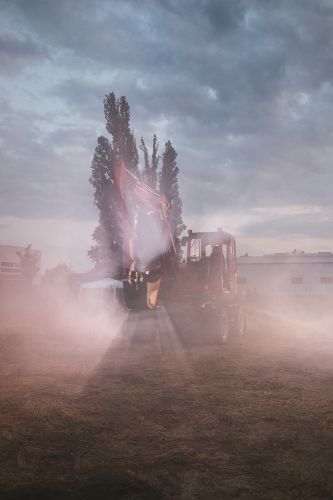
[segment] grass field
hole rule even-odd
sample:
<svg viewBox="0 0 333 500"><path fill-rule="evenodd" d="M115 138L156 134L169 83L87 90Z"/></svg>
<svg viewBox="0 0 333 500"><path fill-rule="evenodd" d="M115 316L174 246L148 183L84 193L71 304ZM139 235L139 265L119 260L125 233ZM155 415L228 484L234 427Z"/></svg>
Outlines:
<svg viewBox="0 0 333 500"><path fill-rule="evenodd" d="M298 313L297 319L282 311L253 308L250 315L251 324L248 336L224 346L213 341L208 331L194 332L174 323L165 311L130 315L117 311L94 322L74 307L64 315L60 304L51 306L40 300L31 305L11 305L10 311L3 309L0 336L1 388L0 462L0 498L32 500L57 499L139 499L143 498L216 499L333 499L333 333L330 320Z"/></svg>

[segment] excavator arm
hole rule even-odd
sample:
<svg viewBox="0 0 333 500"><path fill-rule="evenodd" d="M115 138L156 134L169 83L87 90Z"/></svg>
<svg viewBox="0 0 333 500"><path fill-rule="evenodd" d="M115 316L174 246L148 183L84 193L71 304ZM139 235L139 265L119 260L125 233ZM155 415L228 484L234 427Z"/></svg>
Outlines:
<svg viewBox="0 0 333 500"><path fill-rule="evenodd" d="M126 300L126 294L134 299L128 302L135 304L144 301L149 308L155 308L160 286L161 276L167 274L171 269L176 267L176 249L169 221L170 206L166 196L155 191L126 168L124 162L120 162L115 172L115 182L117 186L121 216L123 236L123 268L122 272ZM146 294L146 300L142 301L142 293Z"/></svg>

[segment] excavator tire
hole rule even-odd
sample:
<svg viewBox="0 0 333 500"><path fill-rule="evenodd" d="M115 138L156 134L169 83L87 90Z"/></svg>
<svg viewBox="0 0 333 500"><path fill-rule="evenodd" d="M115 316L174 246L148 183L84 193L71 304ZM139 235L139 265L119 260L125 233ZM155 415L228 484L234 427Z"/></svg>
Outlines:
<svg viewBox="0 0 333 500"><path fill-rule="evenodd" d="M248 324L248 320L246 308L242 305L240 305L238 311L237 319L236 322L237 334L240 338L241 337L247 334Z"/></svg>
<svg viewBox="0 0 333 500"><path fill-rule="evenodd" d="M219 323L220 330L221 340L224 344L228 342L230 337L230 322L229 313L227 309L225 309L221 314L219 318L220 324Z"/></svg>

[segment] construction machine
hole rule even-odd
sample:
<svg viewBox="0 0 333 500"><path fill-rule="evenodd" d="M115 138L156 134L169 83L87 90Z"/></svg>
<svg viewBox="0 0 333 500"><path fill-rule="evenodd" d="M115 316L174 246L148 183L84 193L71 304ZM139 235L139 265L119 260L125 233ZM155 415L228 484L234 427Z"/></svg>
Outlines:
<svg viewBox="0 0 333 500"><path fill-rule="evenodd" d="M247 328L247 318L244 298L237 288L237 270L235 238L230 234L219 229L214 232L198 232L188 231L188 235L182 238L181 246L186 248L184 262L177 264L176 249L169 217L170 206L166 197L152 189L129 171L121 163L116 176L116 180L122 202L124 238L122 279L124 288L124 297L128 309L155 308L159 295L168 308L176 309L205 323L208 317L218 327L222 341L226 342L232 333L244 334Z"/></svg>

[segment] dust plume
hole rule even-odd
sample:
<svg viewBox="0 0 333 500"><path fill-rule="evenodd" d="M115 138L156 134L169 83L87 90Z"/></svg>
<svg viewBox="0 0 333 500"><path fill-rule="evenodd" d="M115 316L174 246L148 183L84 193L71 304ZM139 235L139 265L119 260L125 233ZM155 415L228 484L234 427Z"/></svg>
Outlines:
<svg viewBox="0 0 333 500"><path fill-rule="evenodd" d="M259 290L248 294L248 301L250 335L260 331L263 342L265 337L269 340L272 357L278 358L291 365L296 369L310 371L315 367L319 368L318 359L320 359L320 369L326 369L330 370L333 356L333 339L332 335L333 317L329 296L300 293L282 293L280 284L290 282L290 271L284 273L280 273L275 283L272 279L269 292L264 293ZM257 346L260 352L261 347L259 343Z"/></svg>
<svg viewBox="0 0 333 500"><path fill-rule="evenodd" d="M32 377L36 377L36 384L40 373L48 373L51 381L51 376L57 377L71 376L78 389L84 383L84 379L95 369L112 342L120 332L121 326L126 314L120 304L112 297L100 297L98 301L80 302L77 295L65 287L47 286L42 286L29 292L25 291L11 290L2 291L2 295L0 315L1 319L0 354L8 359L8 355L13 358L11 364L6 363L7 371L4 376L9 377L13 376L17 370L25 372L30 379L29 384L33 383Z"/></svg>

